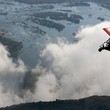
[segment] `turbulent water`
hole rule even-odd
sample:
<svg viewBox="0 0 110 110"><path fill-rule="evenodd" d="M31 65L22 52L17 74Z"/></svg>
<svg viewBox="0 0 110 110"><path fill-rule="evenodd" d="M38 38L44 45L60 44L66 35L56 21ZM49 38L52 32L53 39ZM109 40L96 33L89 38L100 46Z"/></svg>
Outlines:
<svg viewBox="0 0 110 110"><path fill-rule="evenodd" d="M109 17L110 18L109 10L102 7L94 3L90 2L86 4L73 4L66 3L46 4L28 4L16 2L10 0L6 1L4 0L0 0L0 25L1 35L6 34L3 36L14 40L18 42L22 42L23 47L19 53L19 57L17 63L13 62L13 59L9 57L8 49L1 44L0 47L0 106L5 106L14 104L18 103L36 101L46 101L58 99L75 99L85 97L92 95L110 95L109 84L110 75L109 74L109 61L110 53L105 51L100 54L97 50L99 45L107 39L106 34L102 30L103 27L110 27Z"/></svg>

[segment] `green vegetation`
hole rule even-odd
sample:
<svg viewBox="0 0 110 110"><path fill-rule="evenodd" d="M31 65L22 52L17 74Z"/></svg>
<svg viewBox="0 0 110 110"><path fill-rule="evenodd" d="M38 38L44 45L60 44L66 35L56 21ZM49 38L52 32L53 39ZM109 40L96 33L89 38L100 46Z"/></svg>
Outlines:
<svg viewBox="0 0 110 110"><path fill-rule="evenodd" d="M43 26L47 26L46 27L58 30L59 32L63 30L65 27L65 26L59 23L54 22L54 21L44 19L40 19L36 18L31 20L33 21L33 22Z"/></svg>
<svg viewBox="0 0 110 110"><path fill-rule="evenodd" d="M54 6L52 5L43 5L38 7L42 8L40 9L54 9Z"/></svg>
<svg viewBox="0 0 110 110"><path fill-rule="evenodd" d="M19 25L23 25L21 26L25 29L29 29L34 33L38 35L36 36L44 35L47 33L41 29L37 26L29 26L27 23L23 22Z"/></svg>
<svg viewBox="0 0 110 110"><path fill-rule="evenodd" d="M8 15L8 13L6 12L0 12L0 15Z"/></svg>
<svg viewBox="0 0 110 110"><path fill-rule="evenodd" d="M66 13L56 12L52 12L48 11L50 12L42 12L33 14L33 16L41 18L45 18L45 20L48 16L50 19L57 20L65 20L66 18L67 16L68 18L68 14Z"/></svg>
<svg viewBox="0 0 110 110"><path fill-rule="evenodd" d="M71 3L67 5L63 5L68 7L79 6L84 6L89 7L91 5L89 3L81 2L71 2Z"/></svg>
<svg viewBox="0 0 110 110"><path fill-rule="evenodd" d="M110 0L91 0L91 2L94 2L100 5L105 8L110 9ZM83 1L90 2L90 0L89 0L85 0Z"/></svg>
<svg viewBox="0 0 110 110"><path fill-rule="evenodd" d="M0 35L0 43L1 43L6 46L10 53L10 57L17 58L18 58L19 51L23 48L21 47L23 47L22 42L18 42L13 40L9 38L4 37Z"/></svg>
<svg viewBox="0 0 110 110"><path fill-rule="evenodd" d="M45 31L41 30L38 26L36 27L32 26L31 29L32 32L37 34L38 35L45 35L47 33Z"/></svg>
<svg viewBox="0 0 110 110"><path fill-rule="evenodd" d="M96 18L101 21L104 21L105 19L101 17Z"/></svg>
<svg viewBox="0 0 110 110"><path fill-rule="evenodd" d="M59 10L61 11L68 12L72 12L72 10Z"/></svg>
<svg viewBox="0 0 110 110"><path fill-rule="evenodd" d="M24 3L34 4L38 4L51 3L61 3L69 1L67 0L14 0L16 1Z"/></svg>
<svg viewBox="0 0 110 110"><path fill-rule="evenodd" d="M68 16L68 13L56 12L49 12L51 11L47 12L34 13L30 19L32 20L30 21L34 21L33 22L43 26L47 26L46 27L58 30L60 33L65 27L63 24L59 23L58 22L58 21L63 20L70 21L68 22L76 23L76 24L80 23L80 20L84 18L83 17L79 15L73 14L72 14Z"/></svg>
<svg viewBox="0 0 110 110"><path fill-rule="evenodd" d="M49 16L50 19L58 21L59 20L65 20L76 23L79 23L82 18L83 20L83 17L79 15L73 14L72 13L69 17L68 14L68 13L54 12L43 12L39 13L36 13L32 15L37 18L42 18L47 19Z"/></svg>
<svg viewBox="0 0 110 110"><path fill-rule="evenodd" d="M102 6L103 7L108 9L110 9L110 0L15 0L15 1L21 2L21 3L29 3L29 4L44 4L44 3L50 3L51 4L51 3L64 3L64 2L67 2L70 3L70 6L89 6L89 4L84 2L94 2ZM71 5L72 2L75 2ZM75 4L74 4L75 3Z"/></svg>

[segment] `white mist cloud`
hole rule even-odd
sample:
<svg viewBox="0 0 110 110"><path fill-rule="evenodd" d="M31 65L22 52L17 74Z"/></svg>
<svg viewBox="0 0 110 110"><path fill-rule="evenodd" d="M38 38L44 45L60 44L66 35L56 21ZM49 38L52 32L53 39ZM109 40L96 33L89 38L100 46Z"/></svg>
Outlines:
<svg viewBox="0 0 110 110"><path fill-rule="evenodd" d="M24 75L24 73L26 70L26 68L24 64L19 58L18 63L18 64L13 63L13 59L9 57L9 54L5 47L1 44L0 45L0 106L4 106L8 105L22 102L22 99L19 98L19 92L18 94L19 85L21 82Z"/></svg>
<svg viewBox="0 0 110 110"><path fill-rule="evenodd" d="M9 57L9 53L8 52L3 45L0 45L0 106L5 106L24 102L37 101L48 101L58 99L73 99L85 97L93 95L110 95L110 87L109 89L110 81L110 59L110 52L108 51L102 51L100 54L98 51L99 45L101 45L104 41L108 39L108 35L103 31L103 27L107 27L110 26L110 22L104 22L94 26L90 26L82 27L81 28L75 37L79 39L81 39L76 43L71 44L67 41L62 40L58 40L58 43L49 43L43 51L41 55L42 59L41 65L39 66L37 65L32 71L26 72L26 68L22 61L19 58L18 63L18 64L13 63L12 59Z"/></svg>
<svg viewBox="0 0 110 110"><path fill-rule="evenodd" d="M44 51L43 50L42 57L49 63L47 71L49 71L50 72L39 77L39 79L36 84L37 89L36 90L36 94L43 94L42 97L39 97L39 100L43 100L47 99L47 96L50 100L53 99L57 98L64 99L69 99L80 98L89 96L94 95L110 95L110 87L109 89L110 81L110 56L110 52L106 51L102 51L100 54L98 51L99 45L101 45L104 41L108 39L108 37L106 33L102 30L105 26L106 27L110 26L110 22L105 22L92 26L82 27L79 31L75 37L79 39L80 39L79 42L72 44L67 43L69 42L63 42L59 41L58 43L52 43L48 44ZM54 92L50 92L50 88L52 91L54 87ZM46 90L46 95L45 93Z"/></svg>

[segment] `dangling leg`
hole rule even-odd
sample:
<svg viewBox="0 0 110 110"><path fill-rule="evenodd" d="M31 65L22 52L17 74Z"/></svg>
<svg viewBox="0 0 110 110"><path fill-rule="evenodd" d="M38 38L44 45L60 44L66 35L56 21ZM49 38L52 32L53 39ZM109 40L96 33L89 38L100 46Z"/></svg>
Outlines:
<svg viewBox="0 0 110 110"><path fill-rule="evenodd" d="M104 46L100 46L100 48L98 50L100 53L104 48L105 50Z"/></svg>

